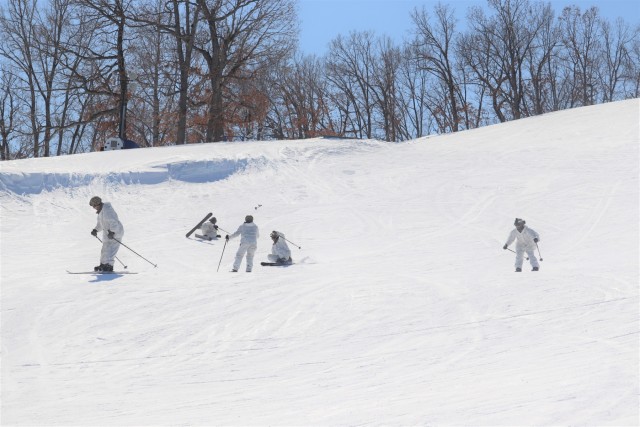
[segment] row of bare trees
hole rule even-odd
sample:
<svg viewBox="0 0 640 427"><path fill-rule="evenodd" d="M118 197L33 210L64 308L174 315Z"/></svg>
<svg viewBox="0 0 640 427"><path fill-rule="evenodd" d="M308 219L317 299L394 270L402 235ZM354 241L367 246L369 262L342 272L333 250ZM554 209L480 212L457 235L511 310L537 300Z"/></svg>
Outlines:
<svg viewBox="0 0 640 427"><path fill-rule="evenodd" d="M0 136L2 159L62 155L99 149L108 137L119 136L147 146L254 139L296 139L323 136L366 138L400 141L437 133L453 132L568 108L640 96L640 28L621 19L612 23L601 17L597 8L567 7L558 14L547 3L530 0L487 0L487 6L468 9L463 27L451 6L439 4L431 10L417 9L408 17L413 23L413 36L400 44L371 32L355 32L332 39L326 57L299 54L296 47L298 29L295 0L7 0L0 8Z"/></svg>

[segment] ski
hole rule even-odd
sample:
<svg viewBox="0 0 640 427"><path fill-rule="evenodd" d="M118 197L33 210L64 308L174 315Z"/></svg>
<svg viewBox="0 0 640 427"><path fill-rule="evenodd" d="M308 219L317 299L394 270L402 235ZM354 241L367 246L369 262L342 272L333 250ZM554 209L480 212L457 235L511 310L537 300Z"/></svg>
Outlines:
<svg viewBox="0 0 640 427"><path fill-rule="evenodd" d="M286 266L293 265L293 263L286 263L268 262L261 262L260 264L263 266Z"/></svg>
<svg viewBox="0 0 640 427"><path fill-rule="evenodd" d="M215 239L207 237L206 237L202 235L196 234L195 233L194 237L202 240L211 241ZM218 235L218 238L220 238L220 235Z"/></svg>
<svg viewBox="0 0 640 427"><path fill-rule="evenodd" d="M201 225L211 217L212 217L212 213L208 213L198 224L189 231L186 235L187 238L191 236L197 229L201 227Z"/></svg>
<svg viewBox="0 0 640 427"><path fill-rule="evenodd" d="M92 271L74 272L67 270L68 275L69 274L96 274L100 275L105 274L138 274L137 272L123 271Z"/></svg>

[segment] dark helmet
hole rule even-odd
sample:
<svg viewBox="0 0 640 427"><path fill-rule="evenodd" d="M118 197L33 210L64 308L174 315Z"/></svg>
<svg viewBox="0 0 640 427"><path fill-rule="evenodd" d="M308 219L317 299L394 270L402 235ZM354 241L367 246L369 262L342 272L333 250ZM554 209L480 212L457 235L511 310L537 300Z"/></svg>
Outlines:
<svg viewBox="0 0 640 427"><path fill-rule="evenodd" d="M218 221L217 220L216 217L212 217L209 221L214 224Z"/></svg>
<svg viewBox="0 0 640 427"><path fill-rule="evenodd" d="M89 205L93 207L99 206L102 202L101 198L97 196L95 196L90 199Z"/></svg>
<svg viewBox="0 0 640 427"><path fill-rule="evenodd" d="M518 225L524 226L526 222L526 221L520 218L516 218L514 222L515 227L516 226L520 226Z"/></svg>
<svg viewBox="0 0 640 427"><path fill-rule="evenodd" d="M247 215L245 218L245 222L248 223L252 223L253 221L253 216L251 215Z"/></svg>

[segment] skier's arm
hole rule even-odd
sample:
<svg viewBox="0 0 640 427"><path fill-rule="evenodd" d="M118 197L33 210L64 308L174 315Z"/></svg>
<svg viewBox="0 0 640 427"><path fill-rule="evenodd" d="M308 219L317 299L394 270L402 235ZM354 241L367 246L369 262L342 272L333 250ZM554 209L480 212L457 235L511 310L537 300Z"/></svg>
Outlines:
<svg viewBox="0 0 640 427"><path fill-rule="evenodd" d="M230 240L231 239L236 237L241 234L242 230L242 226L240 226L233 234L229 235Z"/></svg>
<svg viewBox="0 0 640 427"><path fill-rule="evenodd" d="M515 230L512 230L508 237L508 238L505 244L505 247L509 246L514 241L516 237L515 232Z"/></svg>
<svg viewBox="0 0 640 427"><path fill-rule="evenodd" d="M539 234L535 231L533 229L529 228L530 233L533 240L536 242L540 240L540 238Z"/></svg>

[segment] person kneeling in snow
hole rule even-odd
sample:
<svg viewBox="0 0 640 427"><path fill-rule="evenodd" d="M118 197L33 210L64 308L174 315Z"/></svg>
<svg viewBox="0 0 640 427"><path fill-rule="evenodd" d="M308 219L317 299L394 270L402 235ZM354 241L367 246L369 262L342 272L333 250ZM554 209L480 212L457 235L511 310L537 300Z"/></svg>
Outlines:
<svg viewBox="0 0 640 427"><path fill-rule="evenodd" d="M272 253L268 255L269 261L285 265L292 263L291 252L287 244L283 233L274 230L270 235L273 241L272 249Z"/></svg>
<svg viewBox="0 0 640 427"><path fill-rule="evenodd" d="M218 227L216 224L217 220L214 216L210 220L202 224L201 229L202 235L205 239L212 240L221 237L218 233Z"/></svg>
<svg viewBox="0 0 640 427"><path fill-rule="evenodd" d="M523 257L525 251L526 252L532 266L532 271L539 271L539 263L534 254L534 250L539 240L539 235L532 229L525 226L526 222L522 219L516 217L514 224L516 227L510 234L507 241L503 247L506 250L511 243L515 240L517 240L516 247L516 258L515 262L516 272L522 272Z"/></svg>
<svg viewBox="0 0 640 427"><path fill-rule="evenodd" d="M232 271L237 272L246 253L246 272L252 272L253 260L257 247L257 240L259 236L259 230L257 226L253 221L253 215L247 215L243 224L238 227L237 231L230 235L226 235L225 238L227 241L231 238L237 237L239 234L241 237L240 245L237 251Z"/></svg>
<svg viewBox="0 0 640 427"><path fill-rule="evenodd" d="M102 242L102 247L99 266L94 267L94 271L113 271L114 260L121 244L118 242L122 239L124 232L123 226L119 220L117 215L110 203L106 202L103 203L100 197L95 196L90 199L90 205L95 209L98 216L96 226L90 233L96 237L99 231L103 231Z"/></svg>

